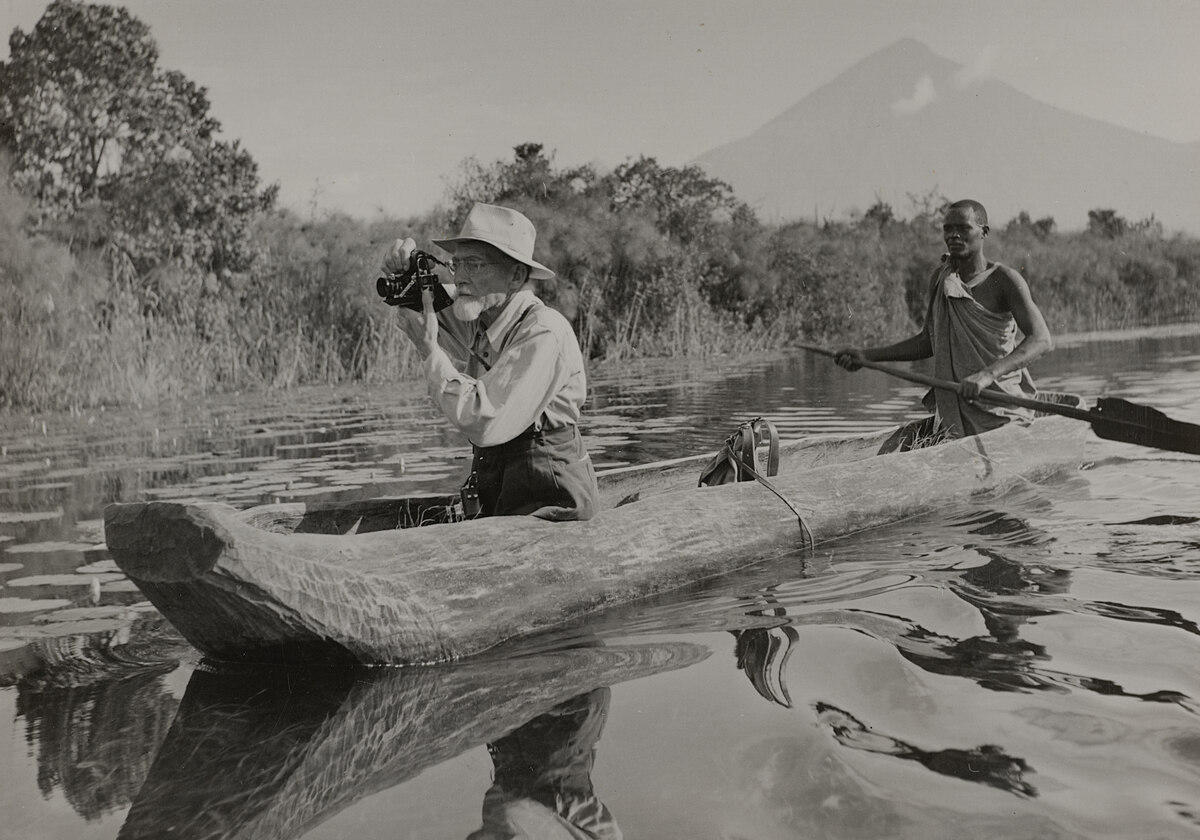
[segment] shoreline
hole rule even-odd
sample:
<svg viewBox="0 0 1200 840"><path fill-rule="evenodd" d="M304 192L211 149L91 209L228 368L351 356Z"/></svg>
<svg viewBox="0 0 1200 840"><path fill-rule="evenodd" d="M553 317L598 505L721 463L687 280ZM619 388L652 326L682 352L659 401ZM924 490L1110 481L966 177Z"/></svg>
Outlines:
<svg viewBox="0 0 1200 840"><path fill-rule="evenodd" d="M129 412L144 412L150 416L169 407L188 403L194 397L183 397L143 406L112 404L85 409L37 410L0 408L0 436L16 433L19 437L30 432L24 428L18 432L13 423L36 423L37 418L64 417L90 418L89 425L105 414L120 415ZM1055 347L1067 347L1090 343L1183 337L1200 335L1200 322L1181 323L1066 333L1054 336ZM653 366L657 362L692 360L698 363L720 366L736 364L740 358L752 358L762 362L799 352L796 346L783 345L772 350L748 354L744 357L734 354L718 354L706 357L644 357L611 361L590 361L593 370L604 371L617 367ZM254 393L273 396L276 401L286 401L291 393L321 389L338 390L355 388L355 383L298 385L288 389L266 389ZM253 392L241 390L222 394L208 394L204 399L236 399L251 397ZM420 376L396 380L392 385L421 382ZM12 444L12 440L0 440L3 444Z"/></svg>
<svg viewBox="0 0 1200 840"><path fill-rule="evenodd" d="M1145 338L1167 338L1192 336L1200 334L1200 322L1190 322L1186 323L1134 327L1083 332L1067 333L1054 337L1055 346L1066 346L1105 341L1115 341Z"/></svg>

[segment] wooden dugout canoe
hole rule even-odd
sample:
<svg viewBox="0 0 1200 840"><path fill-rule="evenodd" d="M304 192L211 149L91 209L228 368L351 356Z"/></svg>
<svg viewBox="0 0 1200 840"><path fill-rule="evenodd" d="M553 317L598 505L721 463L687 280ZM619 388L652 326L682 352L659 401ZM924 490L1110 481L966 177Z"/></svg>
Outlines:
<svg viewBox="0 0 1200 840"><path fill-rule="evenodd" d="M763 559L804 549L806 540L793 511L757 481L697 489L706 455L601 473L602 511L589 522L555 523L522 516L407 527L424 518L437 519L452 496L373 500L340 506L270 505L239 512L225 505L155 502L109 506L105 513L106 540L113 559L186 639L209 657L237 661L427 663L471 656L503 642L561 625L588 613L724 574ZM914 451L876 456L888 432L850 437L805 439L784 445L774 486L799 509L815 544L989 494L1081 465L1087 425L1053 416Z"/></svg>

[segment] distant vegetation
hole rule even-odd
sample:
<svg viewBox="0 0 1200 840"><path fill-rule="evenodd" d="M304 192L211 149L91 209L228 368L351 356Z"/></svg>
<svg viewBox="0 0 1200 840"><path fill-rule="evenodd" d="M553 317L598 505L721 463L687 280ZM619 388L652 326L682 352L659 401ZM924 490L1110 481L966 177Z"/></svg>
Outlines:
<svg viewBox="0 0 1200 840"><path fill-rule="evenodd" d="M262 188L250 153L220 139L204 91L177 73L161 69L149 30L121 8L61 1L52 3L31 34L14 32L10 60L0 66L0 149L6 176L0 183L0 407L35 410L157 400L220 391L289 387L303 383L386 382L414 373L416 360L391 311L374 293L374 274L387 245L402 232L421 241L456 230L472 201L503 203L523 210L538 226L538 257L560 273L542 296L571 319L590 358L612 360L638 355L698 355L780 349L799 339L832 343L894 340L914 330L922 317L928 278L942 248L938 227L945 198L935 191L912 197L904 217L881 201L850 221L811 220L768 226L724 184L695 167L667 167L648 157L632 158L605 174L590 166L561 169L539 143L522 144L508 161L464 161L440 206L417 218L367 221L315 210L306 217L275 205L275 188ZM1061 233L1053 219L1018 218L994 226L986 252L1023 272L1055 332L1200 320L1200 239L1165 233L1154 219L1130 222L1110 209L1096 209L1081 232Z"/></svg>

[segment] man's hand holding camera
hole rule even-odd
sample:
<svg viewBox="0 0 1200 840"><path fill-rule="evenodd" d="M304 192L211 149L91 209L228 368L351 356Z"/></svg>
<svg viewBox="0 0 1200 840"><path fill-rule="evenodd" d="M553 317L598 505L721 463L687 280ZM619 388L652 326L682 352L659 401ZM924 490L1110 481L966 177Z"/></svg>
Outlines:
<svg viewBox="0 0 1200 840"><path fill-rule="evenodd" d="M423 359L427 359L438 345L438 322L434 310L432 289L424 288L421 293L423 309L420 313L405 307L396 307L400 314L400 326L414 344ZM411 257L416 248L415 240L410 237L402 240L397 239L385 257L381 268L385 274L396 275L408 270Z"/></svg>
<svg viewBox="0 0 1200 840"><path fill-rule="evenodd" d="M413 238L409 237L402 240L397 238L383 261L382 270L385 274L399 274L407 270L412 253L416 250L416 244Z"/></svg>

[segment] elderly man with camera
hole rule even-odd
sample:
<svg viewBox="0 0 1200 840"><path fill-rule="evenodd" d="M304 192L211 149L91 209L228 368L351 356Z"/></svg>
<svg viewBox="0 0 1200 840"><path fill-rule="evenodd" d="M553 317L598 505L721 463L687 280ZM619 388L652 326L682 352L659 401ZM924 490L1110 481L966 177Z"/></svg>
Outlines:
<svg viewBox="0 0 1200 840"><path fill-rule="evenodd" d="M422 368L432 398L452 424L463 432L473 446L472 474L467 486L477 488L480 515L530 515L553 520L583 520L593 517L598 503L594 468L578 431L581 407L587 393L582 353L569 321L536 297L533 281L554 279L554 272L532 258L536 233L531 220L515 210L481 203L474 205L457 236L433 242L451 255L456 293L452 304L436 314L435 291L431 284L421 290L421 312L399 306L403 326L424 360ZM397 240L382 265L387 276L416 273L415 256L437 261L417 249L413 239Z"/></svg>

